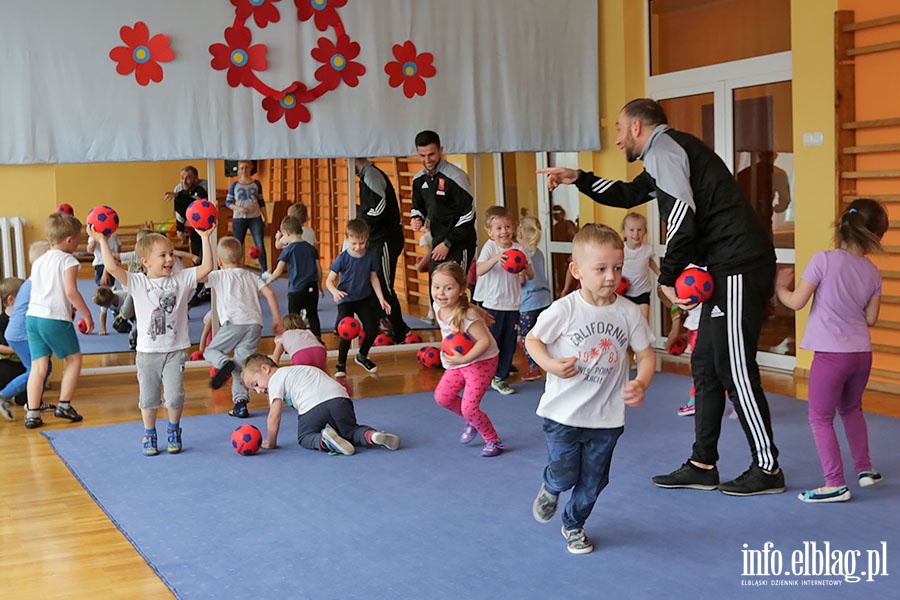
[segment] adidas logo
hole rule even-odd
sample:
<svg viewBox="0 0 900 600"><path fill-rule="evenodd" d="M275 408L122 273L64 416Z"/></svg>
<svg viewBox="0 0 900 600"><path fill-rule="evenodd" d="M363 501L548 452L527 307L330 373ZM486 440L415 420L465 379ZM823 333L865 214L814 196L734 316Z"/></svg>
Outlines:
<svg viewBox="0 0 900 600"><path fill-rule="evenodd" d="M711 310L710 315L711 318L720 317L724 316L724 312L716 305L715 304Z"/></svg>
<svg viewBox="0 0 900 600"><path fill-rule="evenodd" d="M424 181L421 189L428 189L429 187L427 181L425 183Z"/></svg>

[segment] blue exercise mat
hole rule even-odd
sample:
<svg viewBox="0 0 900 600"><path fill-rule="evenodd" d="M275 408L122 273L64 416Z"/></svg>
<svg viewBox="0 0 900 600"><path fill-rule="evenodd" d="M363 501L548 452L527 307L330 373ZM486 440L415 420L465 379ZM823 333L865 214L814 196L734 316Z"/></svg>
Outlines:
<svg viewBox="0 0 900 600"><path fill-rule="evenodd" d="M701 598L740 596L758 598L896 598L893 557L900 541L897 500L900 459L896 453L897 419L868 415L872 456L886 481L862 490L852 482L852 502L812 506L797 501L797 492L823 483L804 402L771 394L770 404L789 491L780 495L737 498L714 492L654 488L649 478L676 468L690 455L694 420L674 414L691 387L689 378L663 373L656 376L643 407L627 410L627 425L613 458L610 484L600 497L585 528L595 546L594 553L577 557L567 552L558 516L550 524L535 523L530 510L547 459L540 419L534 414L543 383L515 385L520 394L506 397L490 391L483 403L508 450L497 458L480 458L481 444L459 445L463 420L436 405L429 392L356 400L358 422L400 434L401 450L360 449L353 457L331 456L296 446L295 414L285 409L278 449L243 458L230 450L230 433L238 425L251 422L264 431L267 417L259 399L251 403L252 419L243 422L222 414L183 419L185 451L179 455L141 456L141 422L90 428L90 413L81 426L43 432L61 459L178 598L392 598L396 599ZM719 469L724 480L739 475L750 463L748 445L738 421L723 420ZM861 552L853 566L858 583L836 575L813 575L819 567L808 561L827 547L848 568L852 552ZM863 576L869 556L881 556L886 547L888 575ZM781 576L760 576L762 551L771 541L765 565L780 557ZM147 517L154 501L162 508L165 518ZM810 576L783 574L804 565L810 568Z"/></svg>
<svg viewBox="0 0 900 600"><path fill-rule="evenodd" d="M83 354L98 354L122 352L129 352L128 334L119 334L112 327L112 316L107 317L107 336L99 336L99 309L91 300L96 287L93 280L78 280L78 287L90 309L95 322L95 333L88 335L78 333L79 343ZM320 298L318 310L323 333L332 333L337 316L337 307L331 295L326 293L324 298ZM189 314L189 336L192 344L199 344L203 326L203 317L211 308L211 303L207 303L191 308ZM287 281L283 277L270 286L278 298L279 308L283 315L287 310ZM403 319L411 329L437 329L436 325L426 320L405 314ZM264 322L263 337L272 337L271 326L271 313L267 303L261 296L260 300Z"/></svg>

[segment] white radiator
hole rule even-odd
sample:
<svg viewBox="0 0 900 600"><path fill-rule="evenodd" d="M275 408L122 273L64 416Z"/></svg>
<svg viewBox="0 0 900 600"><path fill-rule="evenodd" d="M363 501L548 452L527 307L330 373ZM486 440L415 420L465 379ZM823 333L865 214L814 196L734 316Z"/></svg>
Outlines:
<svg viewBox="0 0 900 600"><path fill-rule="evenodd" d="M21 217L0 217L0 257L2 257L2 278L13 277L26 278L26 257L23 228L26 223L25 219Z"/></svg>

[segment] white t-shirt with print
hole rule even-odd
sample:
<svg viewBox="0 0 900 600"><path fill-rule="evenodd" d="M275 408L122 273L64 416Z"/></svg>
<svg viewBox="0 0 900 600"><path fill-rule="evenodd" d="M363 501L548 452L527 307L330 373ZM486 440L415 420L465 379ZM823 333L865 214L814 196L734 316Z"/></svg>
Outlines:
<svg viewBox="0 0 900 600"><path fill-rule="evenodd" d="M613 304L600 307L592 305L583 298L579 290L556 301L539 316L531 334L544 343L550 356L554 358L577 357L577 375L564 380L548 372L546 385L537 410L538 415L568 426L588 428L613 428L623 426L625 421L625 404L621 397L628 377L629 359L626 351L629 346L635 351L645 350L655 339L638 306L624 298L617 296Z"/></svg>
<svg viewBox="0 0 900 600"><path fill-rule="evenodd" d="M174 273L168 277L150 279L143 273L128 273L125 289L132 294L135 308L137 333L137 352L165 353L184 349L190 346L188 326L188 302L197 285L196 267Z"/></svg>
<svg viewBox="0 0 900 600"><path fill-rule="evenodd" d="M235 325L243 325L250 324L263 325L262 313L259 298L259 292L266 284L257 274L242 268L226 268L212 271L209 275L207 285L218 293L216 304L217 316L221 324L231 323Z"/></svg>
<svg viewBox="0 0 900 600"><path fill-rule="evenodd" d="M301 416L319 404L331 399L348 397L346 389L323 371L315 367L299 365L279 368L271 376L268 383L268 394L270 404L280 399L290 406L296 409Z"/></svg>
<svg viewBox="0 0 900 600"><path fill-rule="evenodd" d="M480 302L486 308L504 311L519 311L521 302L521 286L518 275L510 273L503 269L501 262L497 262L487 273L478 276L473 300ZM510 249L516 249L524 252L524 248L519 243L513 243L511 248L503 248L492 240L487 240L477 260L479 263L484 262L497 255L505 252Z"/></svg>
<svg viewBox="0 0 900 600"><path fill-rule="evenodd" d="M499 350L496 341L493 336L488 333L489 345L487 349L479 355L474 357L462 364L451 365L447 362L445 353L441 352L441 360L442 364L445 369L456 369L464 367L476 362L488 359L499 355ZM441 312L437 303L433 303L433 310L435 319L441 330L442 338L446 338L449 334L457 332L450 320L443 320L439 317ZM467 332L472 324L477 321L483 321L482 317L473 309L469 309L463 322L465 332Z"/></svg>
<svg viewBox="0 0 900 600"><path fill-rule="evenodd" d="M65 272L73 267L77 270L80 266L78 260L71 254L58 249L51 248L33 263L30 278L32 282L31 298L26 315L55 320L72 322L73 317L73 306L66 295L65 286Z"/></svg>
<svg viewBox="0 0 900 600"><path fill-rule="evenodd" d="M649 265L649 260L655 256L652 246L648 243L642 243L638 249L630 250L626 244L624 250L624 261L622 271L622 275L628 278L630 284L626 296L635 297L651 291L653 287L652 275L652 271Z"/></svg>

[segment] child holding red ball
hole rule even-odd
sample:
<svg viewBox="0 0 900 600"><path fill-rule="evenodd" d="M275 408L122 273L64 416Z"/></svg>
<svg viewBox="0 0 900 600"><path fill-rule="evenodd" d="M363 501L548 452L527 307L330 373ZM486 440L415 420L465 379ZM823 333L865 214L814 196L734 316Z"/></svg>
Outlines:
<svg viewBox="0 0 900 600"><path fill-rule="evenodd" d="M522 287L519 274L507 271L501 263L504 253L511 249L524 250L522 246L514 241L516 232L512 217L506 208L492 205L486 212L486 229L490 239L483 247L477 261L476 273L478 277L473 300L485 309L496 320L490 327L490 331L497 342L499 353L497 369L491 382L491 388L507 396L516 392L506 381L509 374L517 344L516 327L519 317ZM521 272L526 279L532 279L535 274L529 262Z"/></svg>
<svg viewBox="0 0 900 600"><path fill-rule="evenodd" d="M458 263L450 261L439 264L433 271L431 288L434 314L444 338L453 333L464 333L474 340L474 346L465 354L441 351L441 361L446 370L435 390L436 403L466 419L466 427L459 440L463 444L469 444L480 432L486 443L480 455L490 457L501 454L504 448L489 417L480 408L480 403L492 380L497 367L499 352L497 343L489 330L481 312L470 306L466 290L466 275Z"/></svg>

